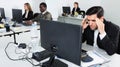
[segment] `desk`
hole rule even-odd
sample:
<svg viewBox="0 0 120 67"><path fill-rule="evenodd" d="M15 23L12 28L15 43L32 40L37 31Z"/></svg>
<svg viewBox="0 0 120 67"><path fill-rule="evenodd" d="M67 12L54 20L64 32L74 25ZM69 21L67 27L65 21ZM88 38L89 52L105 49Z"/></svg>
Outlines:
<svg viewBox="0 0 120 67"><path fill-rule="evenodd" d="M7 33L5 28L1 29L0 30L0 37L4 36L8 36L13 34L13 33L12 31L16 32L15 33L20 33L29 32L30 31L32 26L23 26L19 27L10 27L11 30L13 30L9 32L8 31ZM38 31L40 28L40 26L37 26Z"/></svg>
<svg viewBox="0 0 120 67"><path fill-rule="evenodd" d="M8 42L12 42L13 38L11 37L0 37L0 55L1 59L0 57L0 63L1 67L10 67L8 66L15 67L32 67L32 66L29 62L25 61L12 61L7 58L5 52L4 54L4 49ZM119 67L120 65L119 63L120 59L120 55L115 54L110 57L111 58L111 62L108 63L101 66L102 67ZM29 43L31 40L31 36L27 34L30 34L30 32L25 32L27 33L21 33L21 34L17 36L17 42L22 43L20 42L25 43ZM61 59L60 60L68 64L69 66L70 67L80 67L68 61ZM82 46L82 48L85 48L83 49L90 51L88 50L92 50L92 46L89 46L85 44L85 45ZM11 53L13 53L11 51L13 51L12 47L10 50L10 54ZM40 35L40 31L38 29L38 35ZM44 49L40 47L40 50L42 50Z"/></svg>
<svg viewBox="0 0 120 67"><path fill-rule="evenodd" d="M108 58L110 58L111 61L100 66L103 67L119 67L120 66L119 61L120 63L120 55L116 54L115 54L111 56L107 55L105 51L101 50L99 52L103 55ZM91 46L89 46L85 44L81 47L83 48L85 48L83 49L90 51L88 50L92 50L93 47Z"/></svg>
<svg viewBox="0 0 120 67"><path fill-rule="evenodd" d="M85 44L83 44L82 47L82 49L89 51L87 52L89 56L91 56L93 59L94 60L88 63L81 62L81 65L82 63L84 67L85 65L85 67L89 65L96 64L103 64L100 66L102 66L106 67L107 63L109 63L111 59L111 56L110 56L106 53L107 52L99 48L95 48L92 46Z"/></svg>
<svg viewBox="0 0 120 67"><path fill-rule="evenodd" d="M74 17L68 16L69 17L63 16L59 16L58 19L58 21L62 22L67 23L73 24L80 25L83 18L78 17Z"/></svg>
<svg viewBox="0 0 120 67"><path fill-rule="evenodd" d="M1 29L0 30L0 37L10 35L8 34L13 34L13 32L12 31L8 32L7 33L5 28Z"/></svg>

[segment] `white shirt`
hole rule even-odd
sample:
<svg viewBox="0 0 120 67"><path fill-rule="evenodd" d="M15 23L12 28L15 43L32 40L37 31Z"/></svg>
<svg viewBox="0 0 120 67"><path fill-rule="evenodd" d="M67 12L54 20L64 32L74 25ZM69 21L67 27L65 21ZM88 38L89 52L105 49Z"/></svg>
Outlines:
<svg viewBox="0 0 120 67"><path fill-rule="evenodd" d="M30 11L26 11L25 18L29 17L28 16L28 12Z"/></svg>
<svg viewBox="0 0 120 67"><path fill-rule="evenodd" d="M98 48L97 41L97 39L99 31L97 30L95 30L94 33L94 45L93 43L94 48ZM101 40L106 36L106 32L102 33L104 34L99 34L99 36Z"/></svg>
<svg viewBox="0 0 120 67"><path fill-rule="evenodd" d="M99 31L97 30L95 30L94 33L94 42L93 46L96 48L98 48L97 41L97 39Z"/></svg>
<svg viewBox="0 0 120 67"><path fill-rule="evenodd" d="M48 11L44 11L44 12L41 13L44 14Z"/></svg>
<svg viewBox="0 0 120 67"><path fill-rule="evenodd" d="M74 12L76 12L77 8L76 7Z"/></svg>

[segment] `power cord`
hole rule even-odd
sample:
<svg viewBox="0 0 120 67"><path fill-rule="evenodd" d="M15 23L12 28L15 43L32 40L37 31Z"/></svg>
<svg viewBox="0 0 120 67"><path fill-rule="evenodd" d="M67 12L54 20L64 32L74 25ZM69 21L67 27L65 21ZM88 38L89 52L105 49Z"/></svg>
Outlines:
<svg viewBox="0 0 120 67"><path fill-rule="evenodd" d="M11 30L13 33L14 38L14 42L9 42L5 48L4 50L6 55L8 58L9 59L13 61L26 60L34 66L42 66L41 63L37 64L34 64L31 57L30 59L28 56L29 52L30 54L31 47L22 43L23 44L19 44L16 42L16 38L15 34L16 34L11 28ZM18 59L14 59L9 56L7 52L7 49L10 44L13 44L18 45L15 49L15 53L18 54L23 54L21 53L25 54L21 56L20 55ZM25 49L27 47L28 48L28 52L26 51L25 53L23 52L18 53L17 51L18 47L20 50L20 48ZM31 61L30 62L30 60L31 60Z"/></svg>
<svg viewBox="0 0 120 67"><path fill-rule="evenodd" d="M9 56L7 52L7 49L10 44L14 44L14 42L9 42L5 48L4 50L7 57L11 60L16 61L26 59L24 58L14 59Z"/></svg>
<svg viewBox="0 0 120 67"><path fill-rule="evenodd" d="M30 59L28 56L28 55L30 52L31 47L27 46L29 48L27 53L27 50L25 53L23 52L18 53L17 51L18 47L15 48L15 53L18 54L23 54L21 53L25 54L21 56L20 55L18 59L14 59L9 56L7 52L7 48L12 44L14 44L14 42L9 42L5 48L4 50L6 55L9 59L13 61L26 60L31 64L32 64L33 67L36 66L42 66L42 65L39 61L39 64L34 64L31 57Z"/></svg>
<svg viewBox="0 0 120 67"><path fill-rule="evenodd" d="M42 63L39 62L39 64L34 64L32 60L32 58L26 58L26 60L34 66L42 66Z"/></svg>
<svg viewBox="0 0 120 67"><path fill-rule="evenodd" d="M20 44L19 45L19 46L15 48L15 53L18 54L23 54L28 55L30 53L31 47L28 46L29 45L23 44L27 46L26 47L25 47ZM19 50L24 50L26 52L21 51L20 53L16 51Z"/></svg>

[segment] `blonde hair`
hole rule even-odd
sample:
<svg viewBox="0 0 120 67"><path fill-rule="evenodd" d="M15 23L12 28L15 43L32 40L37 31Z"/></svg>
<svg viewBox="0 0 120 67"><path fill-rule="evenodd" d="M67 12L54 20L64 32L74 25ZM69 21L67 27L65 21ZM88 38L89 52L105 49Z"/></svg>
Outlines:
<svg viewBox="0 0 120 67"><path fill-rule="evenodd" d="M29 3L25 3L24 5L26 5L30 12L31 10L32 12L32 9Z"/></svg>

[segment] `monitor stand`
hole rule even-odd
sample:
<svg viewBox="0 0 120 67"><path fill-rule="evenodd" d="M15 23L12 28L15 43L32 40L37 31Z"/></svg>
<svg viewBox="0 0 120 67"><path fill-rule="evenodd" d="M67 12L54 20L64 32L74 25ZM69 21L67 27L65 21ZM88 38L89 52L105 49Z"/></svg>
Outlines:
<svg viewBox="0 0 120 67"><path fill-rule="evenodd" d="M43 63L42 66L43 67L68 67L68 65L64 63L57 59L55 59L55 56L51 56L53 57L50 57L49 61Z"/></svg>

